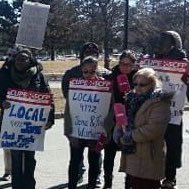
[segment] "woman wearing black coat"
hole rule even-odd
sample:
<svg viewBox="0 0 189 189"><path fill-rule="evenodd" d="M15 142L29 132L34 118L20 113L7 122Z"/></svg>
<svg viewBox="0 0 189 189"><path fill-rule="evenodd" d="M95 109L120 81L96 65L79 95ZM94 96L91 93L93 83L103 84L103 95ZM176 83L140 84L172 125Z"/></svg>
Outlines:
<svg viewBox="0 0 189 189"><path fill-rule="evenodd" d="M113 85L114 99L115 103L120 103L124 104L124 98L125 92L121 90L119 84L120 84L119 81L118 77L121 75L123 75L127 77L130 87L131 90L133 87L132 78L133 76L136 72L135 64L136 58L134 53L128 50L129 51L123 51L121 55L120 56L118 65L115 66L112 70L112 74L106 78L112 81L113 81ZM103 189L111 188L112 186L113 173L114 161L116 154L116 152L119 148L112 138L110 142L106 145L105 149L104 160L104 181L105 181ZM113 129L112 132L113 134Z"/></svg>
<svg viewBox="0 0 189 189"><path fill-rule="evenodd" d="M50 93L50 89L47 81L41 71L43 66L39 65L35 58L33 58L31 51L27 49L22 49L24 50L19 51L13 59L1 69L0 76L0 83L0 107L2 110L2 114L0 118L0 122L2 120L3 116L4 109L10 108L10 103L6 101L6 96L8 89L22 89L37 92ZM35 155L35 151L27 151L11 150L12 162L12 189L35 189L35 183L34 173L36 164ZM54 124L54 105L52 104L51 110L49 116L45 130L49 128ZM24 155L24 161L22 160Z"/></svg>

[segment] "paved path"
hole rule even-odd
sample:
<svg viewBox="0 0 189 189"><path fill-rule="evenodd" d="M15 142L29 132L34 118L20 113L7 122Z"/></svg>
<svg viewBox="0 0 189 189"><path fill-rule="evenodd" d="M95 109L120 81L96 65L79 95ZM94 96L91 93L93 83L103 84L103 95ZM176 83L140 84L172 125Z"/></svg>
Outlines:
<svg viewBox="0 0 189 189"><path fill-rule="evenodd" d="M67 170L69 159L69 149L67 139L63 135L63 119L56 120L56 125L52 129L48 131L46 135L45 148L46 148L44 152L38 152L36 155L37 161L37 165L35 175L37 183L36 189L60 189L67 188ZM178 176L178 189L188 189L189 187L189 133L186 132L186 125L189 129L189 112L185 112L184 119L185 127L183 131L184 135L183 156L183 168L179 169ZM113 189L124 189L124 174L118 172L120 153L118 153L116 157L115 163L114 174L114 180ZM3 154L1 149L0 152L0 173L2 176L4 167L3 162ZM11 188L9 183L0 181L0 188L5 188L9 189ZM83 184L86 184L87 180L87 174L86 172ZM85 165L87 165L86 158L85 159ZM82 189L83 188L82 184L79 188Z"/></svg>
<svg viewBox="0 0 189 189"><path fill-rule="evenodd" d="M61 81L49 81L50 88L61 88Z"/></svg>

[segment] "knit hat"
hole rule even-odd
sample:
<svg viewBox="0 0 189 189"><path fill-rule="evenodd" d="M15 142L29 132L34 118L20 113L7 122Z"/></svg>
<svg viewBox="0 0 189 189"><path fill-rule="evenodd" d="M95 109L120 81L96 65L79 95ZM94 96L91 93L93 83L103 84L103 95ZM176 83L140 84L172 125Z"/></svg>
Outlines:
<svg viewBox="0 0 189 189"><path fill-rule="evenodd" d="M85 54L87 54L87 56L91 56L96 55L97 59L99 56L99 49L97 44L92 42L88 42L84 44L81 50L80 55L80 57L81 63L82 61L85 57Z"/></svg>
<svg viewBox="0 0 189 189"><path fill-rule="evenodd" d="M88 56L84 58L81 63L82 65L82 66L86 64L98 64L98 60L94 57L90 56Z"/></svg>

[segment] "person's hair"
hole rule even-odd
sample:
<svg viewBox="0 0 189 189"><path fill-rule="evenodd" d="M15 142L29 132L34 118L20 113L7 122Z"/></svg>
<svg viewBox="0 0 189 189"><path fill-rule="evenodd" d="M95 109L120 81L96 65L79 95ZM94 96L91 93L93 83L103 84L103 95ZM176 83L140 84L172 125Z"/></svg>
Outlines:
<svg viewBox="0 0 189 189"><path fill-rule="evenodd" d="M142 69L141 69L135 73L134 77L133 75L133 79L134 81L137 77L141 76L145 78L151 82L152 84L153 90L158 87L161 87L161 82L160 82L156 73L152 68L144 68Z"/></svg>
<svg viewBox="0 0 189 189"><path fill-rule="evenodd" d="M125 58L129 58L134 64L136 60L137 60L135 55L133 51L129 50L124 50L121 55L120 54L119 61L120 61Z"/></svg>
<svg viewBox="0 0 189 189"><path fill-rule="evenodd" d="M82 61L82 66L86 65L87 64L96 64L97 66L98 62L98 61L95 57L91 56L89 56L85 57Z"/></svg>

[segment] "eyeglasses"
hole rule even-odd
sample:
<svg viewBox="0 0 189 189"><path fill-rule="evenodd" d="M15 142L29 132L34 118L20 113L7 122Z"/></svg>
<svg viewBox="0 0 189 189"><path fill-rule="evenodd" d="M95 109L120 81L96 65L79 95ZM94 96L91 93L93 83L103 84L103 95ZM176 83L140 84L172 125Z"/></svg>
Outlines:
<svg viewBox="0 0 189 189"><path fill-rule="evenodd" d="M137 86L141 87L145 87L149 85L151 83L135 83L133 84L135 88Z"/></svg>
<svg viewBox="0 0 189 189"><path fill-rule="evenodd" d="M119 65L122 66L133 67L133 64L129 63L120 62Z"/></svg>
<svg viewBox="0 0 189 189"><path fill-rule="evenodd" d="M88 74L93 75L97 72L95 71L93 71L83 70L82 73L84 74Z"/></svg>

